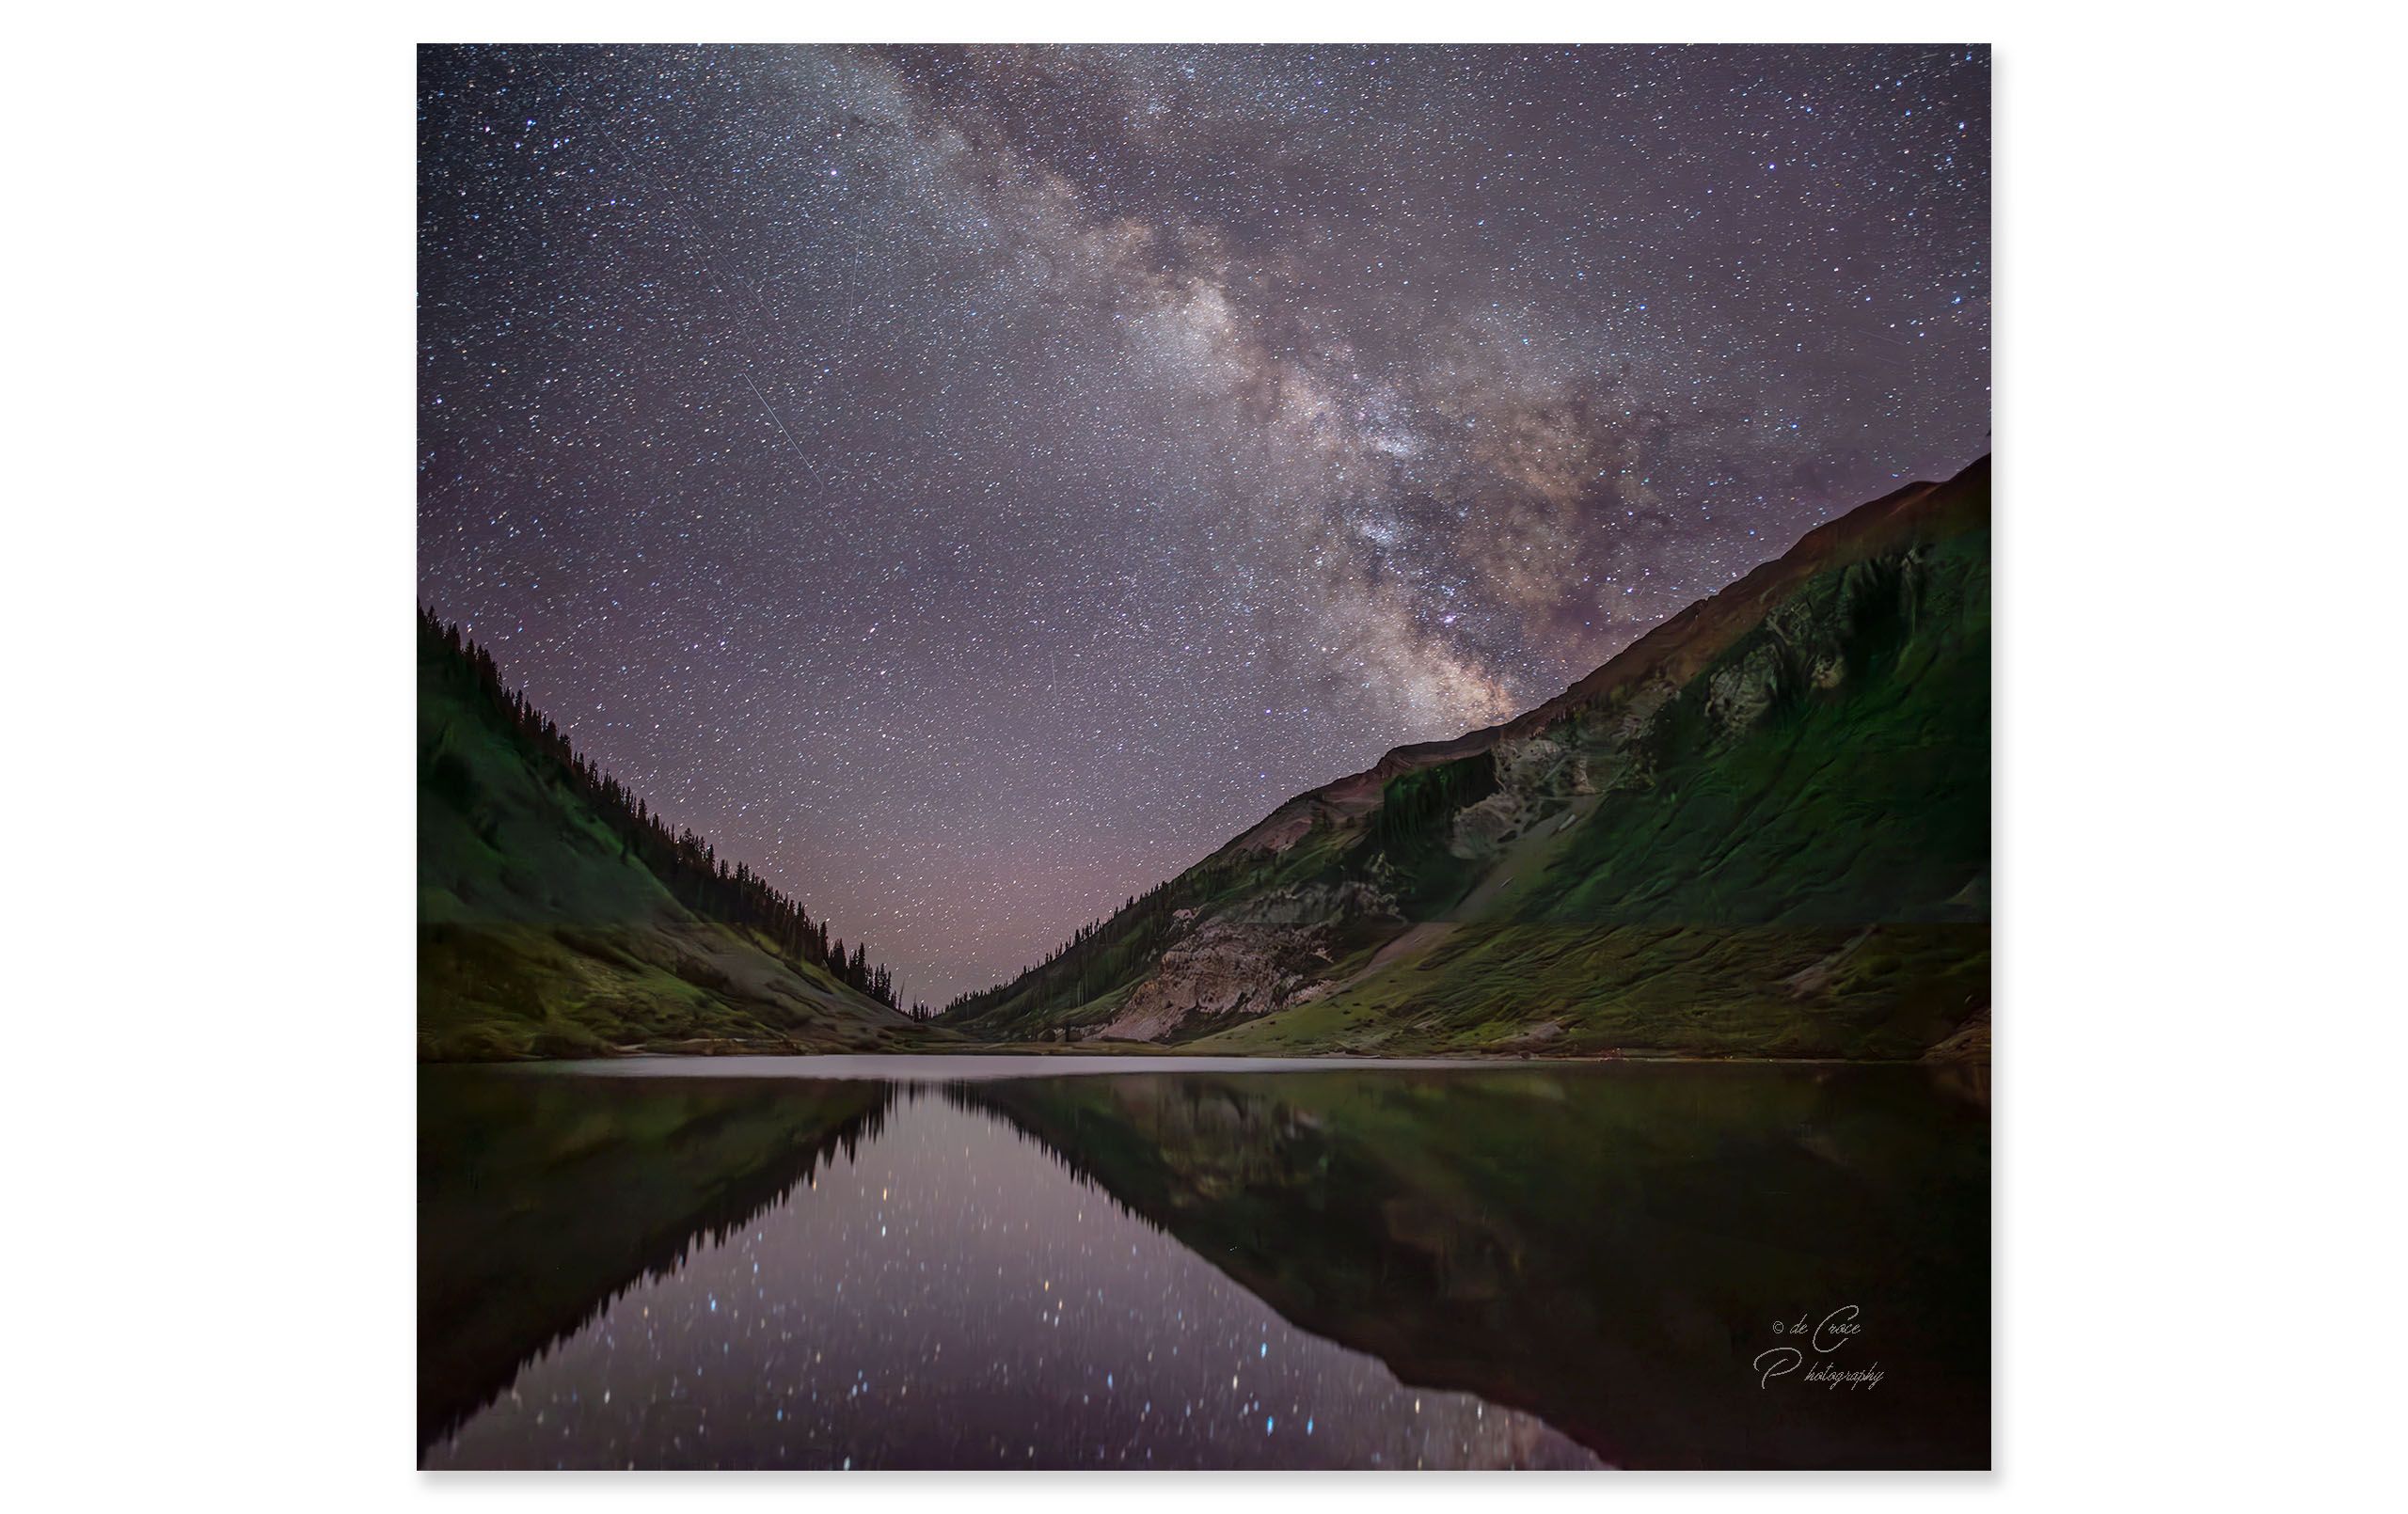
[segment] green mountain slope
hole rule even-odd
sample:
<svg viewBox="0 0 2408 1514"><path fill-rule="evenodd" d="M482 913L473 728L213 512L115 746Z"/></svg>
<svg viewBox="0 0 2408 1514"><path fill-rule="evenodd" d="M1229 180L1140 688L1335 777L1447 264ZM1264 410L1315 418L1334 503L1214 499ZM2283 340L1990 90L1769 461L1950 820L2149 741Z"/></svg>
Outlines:
<svg viewBox="0 0 2408 1514"><path fill-rule="evenodd" d="M871 993L866 963L830 962L822 927L748 872L718 865L705 844L633 819L642 811L494 678L491 661L424 619L419 640L419 1053L430 1061L589 1055L628 1047L833 1050L882 1049L927 1039L927 1033Z"/></svg>
<svg viewBox="0 0 2408 1514"><path fill-rule="evenodd" d="M1208 860L1081 936L1039 970L951 1006L943 1021L978 1036L1171 1041L1203 1051L1608 1052L1895 1057L1986 1045L1988 987L1989 712L1988 470L1987 459L1944 484L1913 484L1813 531L1788 553L1673 618L1555 700L1502 726L1390 753L1372 768L1296 797Z"/></svg>

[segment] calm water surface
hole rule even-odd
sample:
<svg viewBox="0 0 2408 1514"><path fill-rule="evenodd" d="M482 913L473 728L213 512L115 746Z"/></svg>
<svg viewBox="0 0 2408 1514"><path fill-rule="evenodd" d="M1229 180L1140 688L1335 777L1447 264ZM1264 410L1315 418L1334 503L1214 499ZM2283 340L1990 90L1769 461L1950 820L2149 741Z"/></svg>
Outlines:
<svg viewBox="0 0 2408 1514"><path fill-rule="evenodd" d="M427 1468L1980 1466L1988 1461L1988 1116L1980 1095L1909 1067L1223 1065L1208 1061L862 1058L422 1069L420 1102L420 1452Z"/></svg>

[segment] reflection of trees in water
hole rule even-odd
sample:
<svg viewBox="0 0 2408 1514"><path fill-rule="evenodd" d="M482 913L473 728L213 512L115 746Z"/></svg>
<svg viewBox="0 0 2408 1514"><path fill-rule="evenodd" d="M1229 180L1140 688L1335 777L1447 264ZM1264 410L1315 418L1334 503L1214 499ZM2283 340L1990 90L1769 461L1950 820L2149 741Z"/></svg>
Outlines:
<svg viewBox="0 0 2408 1514"><path fill-rule="evenodd" d="M878 1139L897 1096L894 1086L871 1081L780 1083L542 1078L482 1069L421 1069L420 1181L420 1446L434 1446L506 1390L525 1366L594 1323L631 1288L677 1273L698 1248L724 1243L782 1203L794 1189Z"/></svg>

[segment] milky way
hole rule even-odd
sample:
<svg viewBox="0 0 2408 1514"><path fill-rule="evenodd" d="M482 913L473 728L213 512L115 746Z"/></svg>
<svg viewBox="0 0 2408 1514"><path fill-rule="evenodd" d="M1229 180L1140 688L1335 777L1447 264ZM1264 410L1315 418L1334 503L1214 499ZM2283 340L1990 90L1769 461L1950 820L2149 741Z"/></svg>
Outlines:
<svg viewBox="0 0 2408 1514"><path fill-rule="evenodd" d="M1366 765L1387 747L1486 724L1552 695L1663 619L1900 479L1943 477L1988 449L1988 52L1914 48L428 49L420 65L420 592L439 614L464 622L578 743L667 814L763 870L896 969L910 996L939 1001L1030 963L1076 925L1198 859L1291 794Z"/></svg>

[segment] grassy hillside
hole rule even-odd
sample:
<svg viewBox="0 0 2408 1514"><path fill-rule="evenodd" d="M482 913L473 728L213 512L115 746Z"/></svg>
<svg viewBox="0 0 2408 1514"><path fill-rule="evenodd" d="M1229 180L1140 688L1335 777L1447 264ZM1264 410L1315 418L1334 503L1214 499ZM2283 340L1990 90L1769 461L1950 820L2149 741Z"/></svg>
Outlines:
<svg viewBox="0 0 2408 1514"><path fill-rule="evenodd" d="M695 1043L756 1042L761 1049L874 1049L926 1038L919 1026L837 976L790 938L774 939L758 911L714 913L683 901L645 854L652 833L629 826L594 796L594 775L533 734L468 653L430 626L421 630L419 657L419 1051L429 1061L589 1055L632 1047L675 1049ZM775 895L747 876L741 897ZM733 875L721 891L740 903Z"/></svg>
<svg viewBox="0 0 2408 1514"><path fill-rule="evenodd" d="M1046 968L955 1006L946 1020L976 1034L1133 1037L1220 1051L1615 1051L1871 1057L1918 1056L1987 1011L1988 997L1989 665L1988 478L1986 461L1943 485L1914 485L1815 531L1788 554L1681 614L1548 704L1501 727L1392 754L1374 769L1295 798L1218 854L1084 937Z"/></svg>

